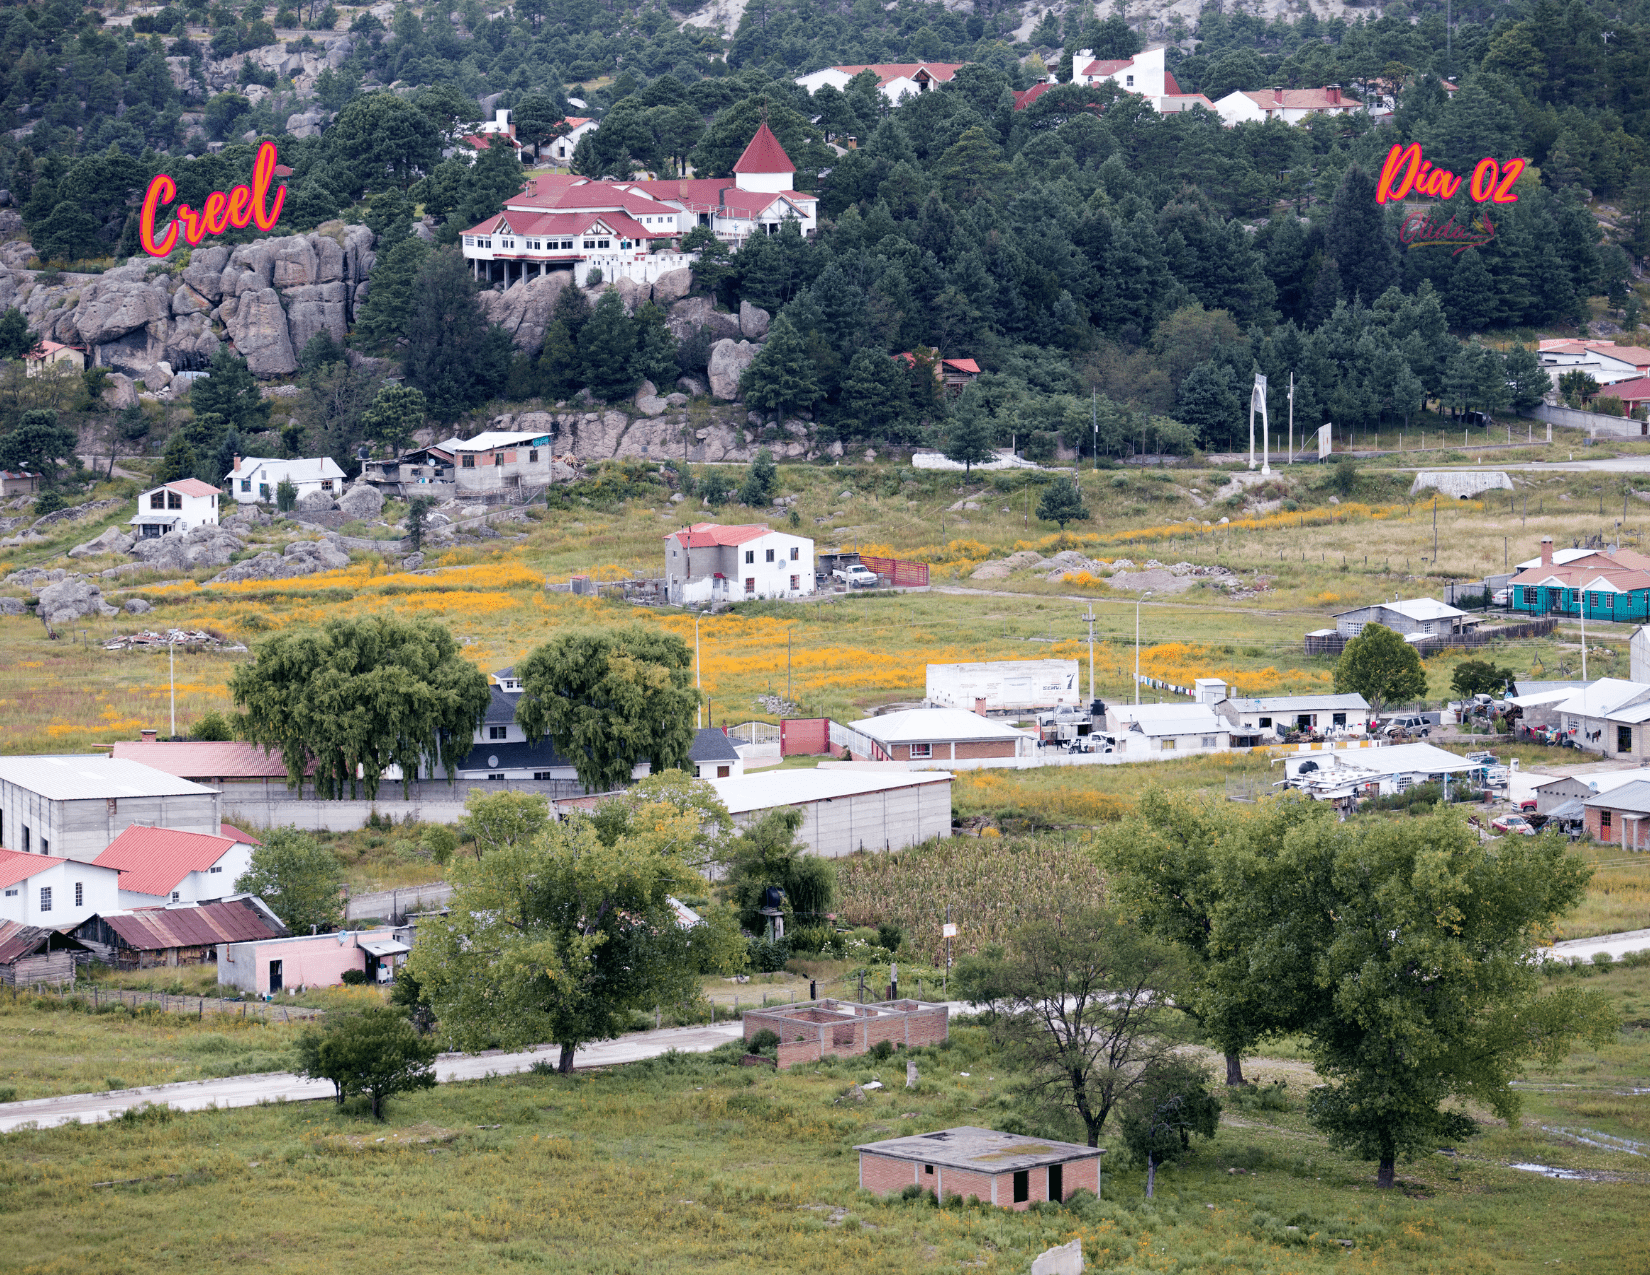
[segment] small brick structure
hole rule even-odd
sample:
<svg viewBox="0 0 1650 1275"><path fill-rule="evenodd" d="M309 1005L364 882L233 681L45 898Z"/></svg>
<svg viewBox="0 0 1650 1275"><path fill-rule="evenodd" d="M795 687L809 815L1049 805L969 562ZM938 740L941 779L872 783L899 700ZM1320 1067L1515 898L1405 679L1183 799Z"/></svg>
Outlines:
<svg viewBox="0 0 1650 1275"><path fill-rule="evenodd" d="M780 1039L777 1054L780 1070L801 1063L818 1061L827 1055L860 1056L884 1040L909 1049L937 1044L948 1037L948 1007L906 999L865 1004L831 999L821 1000L747 1011L743 1015L743 1035L747 1043L763 1030L772 1030Z"/></svg>
<svg viewBox="0 0 1650 1275"><path fill-rule="evenodd" d="M1101 1149L965 1126L932 1133L896 1138L855 1146L860 1155L860 1187L879 1195L901 1191L912 1185L933 1191L938 1199L957 1195L1023 1211L1033 1203L1048 1200L1062 1201L1081 1188L1099 1194Z"/></svg>

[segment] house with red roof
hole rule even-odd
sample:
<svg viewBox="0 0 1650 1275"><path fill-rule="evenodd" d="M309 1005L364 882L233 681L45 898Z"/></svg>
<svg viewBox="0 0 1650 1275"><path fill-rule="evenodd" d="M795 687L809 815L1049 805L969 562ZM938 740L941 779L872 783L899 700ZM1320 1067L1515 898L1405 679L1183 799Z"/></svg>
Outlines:
<svg viewBox="0 0 1650 1275"><path fill-rule="evenodd" d="M1299 124L1318 116L1348 115L1365 110L1363 103L1345 95L1338 84L1320 88L1292 89L1277 87L1253 91L1234 91L1214 104L1214 109L1228 127L1247 122L1264 122L1275 119L1291 125Z"/></svg>
<svg viewBox="0 0 1650 1275"><path fill-rule="evenodd" d="M975 360L963 358L933 358L935 377L952 393L959 393L982 372ZM915 366L915 353L907 351L891 356L903 362L908 369ZM936 352L930 349L927 356L932 358Z"/></svg>
<svg viewBox="0 0 1650 1275"><path fill-rule="evenodd" d="M690 266L698 254L672 251L672 240L702 225L736 250L755 234L776 234L786 222L795 222L801 234L811 236L817 228L817 196L793 190L795 167L765 121L735 164L732 178L590 180L541 175L493 215L462 233L462 250L476 278L507 287L558 270L572 270L575 282L583 287L591 269L601 269L603 279L627 278L650 284L665 272Z"/></svg>
<svg viewBox="0 0 1650 1275"><path fill-rule="evenodd" d="M1080 50L1074 55L1072 84L1094 85L1109 81L1117 84L1129 92L1144 96L1158 113L1179 113L1200 106L1214 110L1214 105L1203 94L1183 92L1165 63L1166 46L1155 46L1126 59L1095 59L1092 50Z"/></svg>
<svg viewBox="0 0 1650 1275"><path fill-rule="evenodd" d="M731 526L711 523L698 523L665 536L665 575L671 604L710 606L748 599L801 597L815 592L814 541L757 524Z"/></svg>
<svg viewBox="0 0 1650 1275"><path fill-rule="evenodd" d="M119 874L118 907L124 909L154 906L169 903L211 901L233 894L235 883L249 868L256 841L225 824L226 835L215 836L166 828L134 825L127 828L93 861L93 866L114 870Z"/></svg>
<svg viewBox="0 0 1650 1275"><path fill-rule="evenodd" d="M40 475L27 471L16 471L0 470L0 497L34 494L39 491Z"/></svg>
<svg viewBox="0 0 1650 1275"><path fill-rule="evenodd" d="M0 848L0 920L54 929L77 924L96 912L118 908L118 872L112 868L56 856Z"/></svg>
<svg viewBox="0 0 1650 1275"><path fill-rule="evenodd" d="M223 493L218 488L197 479L190 478L171 482L141 493L137 499L137 512L129 521L141 538L152 538L173 533L184 533L200 526L218 525L219 519L218 497Z"/></svg>
<svg viewBox="0 0 1650 1275"><path fill-rule="evenodd" d="M77 371L85 370L86 356L83 349L49 340L42 340L23 356L26 376L38 376L48 368L63 364L67 364Z"/></svg>
<svg viewBox="0 0 1650 1275"><path fill-rule="evenodd" d="M1643 347L1621 346L1609 341L1582 339L1559 338L1540 340L1538 347L1538 359L1555 381L1565 372L1578 370L1588 373L1600 385L1613 385L1650 375L1650 350Z"/></svg>
<svg viewBox="0 0 1650 1275"><path fill-rule="evenodd" d="M877 77L879 90L889 103L896 105L907 96L928 91L951 80L964 64L929 63L847 65L828 67L796 78L795 82L812 94L827 83L841 92L856 75L869 71Z"/></svg>

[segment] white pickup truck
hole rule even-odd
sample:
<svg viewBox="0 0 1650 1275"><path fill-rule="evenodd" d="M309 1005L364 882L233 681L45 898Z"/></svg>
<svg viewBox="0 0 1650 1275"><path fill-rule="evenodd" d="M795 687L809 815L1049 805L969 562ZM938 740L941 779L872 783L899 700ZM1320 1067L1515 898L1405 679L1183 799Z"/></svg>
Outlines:
<svg viewBox="0 0 1650 1275"><path fill-rule="evenodd" d="M852 587L876 587L879 578L876 573L859 563L833 568L832 577Z"/></svg>

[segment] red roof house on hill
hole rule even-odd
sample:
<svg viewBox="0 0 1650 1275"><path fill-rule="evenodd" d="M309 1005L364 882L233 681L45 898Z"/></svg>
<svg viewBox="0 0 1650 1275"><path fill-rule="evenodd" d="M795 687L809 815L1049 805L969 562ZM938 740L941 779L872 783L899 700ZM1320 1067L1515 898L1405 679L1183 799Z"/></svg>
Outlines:
<svg viewBox="0 0 1650 1275"><path fill-rule="evenodd" d="M235 836L216 836L134 824L123 831L92 863L120 871L119 904L124 908L221 898L234 892L235 883L249 868L254 842Z"/></svg>
<svg viewBox="0 0 1650 1275"><path fill-rule="evenodd" d="M805 596L816 591L813 540L786 532L776 532L764 525L729 525L698 523L665 536L667 591L676 605L709 604L744 599Z"/></svg>

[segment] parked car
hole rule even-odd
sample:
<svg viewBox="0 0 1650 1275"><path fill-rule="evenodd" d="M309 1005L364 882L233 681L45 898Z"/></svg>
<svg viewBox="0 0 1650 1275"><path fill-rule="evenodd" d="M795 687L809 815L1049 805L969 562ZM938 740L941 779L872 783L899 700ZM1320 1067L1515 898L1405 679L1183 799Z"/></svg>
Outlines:
<svg viewBox="0 0 1650 1275"><path fill-rule="evenodd" d="M1503 588L1494 591L1491 599L1492 605L1499 607L1506 607L1511 605L1512 599L1512 592L1510 588Z"/></svg>
<svg viewBox="0 0 1650 1275"><path fill-rule="evenodd" d="M1537 799L1533 796L1521 800L1518 804L1518 810L1522 813L1527 814L1536 811L1538 804Z"/></svg>
<svg viewBox="0 0 1650 1275"><path fill-rule="evenodd" d="M1418 735L1423 738L1429 737L1430 727L1421 716L1399 716L1385 725L1384 732L1390 736L1400 734Z"/></svg>
<svg viewBox="0 0 1650 1275"><path fill-rule="evenodd" d="M1521 815L1508 813L1500 816L1491 822L1492 830L1505 834L1535 835L1535 829Z"/></svg>
<svg viewBox="0 0 1650 1275"><path fill-rule="evenodd" d="M1498 764L1498 758L1492 753L1483 751L1467 753L1464 760L1475 765L1493 766Z"/></svg>
<svg viewBox="0 0 1650 1275"><path fill-rule="evenodd" d="M832 573L834 578L846 584L851 588L860 587L875 587L878 582L877 574L862 564L856 563L834 569Z"/></svg>

